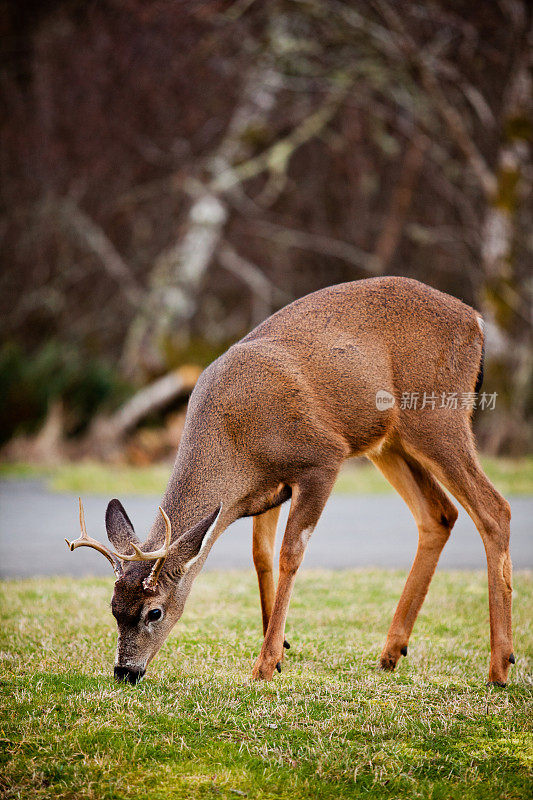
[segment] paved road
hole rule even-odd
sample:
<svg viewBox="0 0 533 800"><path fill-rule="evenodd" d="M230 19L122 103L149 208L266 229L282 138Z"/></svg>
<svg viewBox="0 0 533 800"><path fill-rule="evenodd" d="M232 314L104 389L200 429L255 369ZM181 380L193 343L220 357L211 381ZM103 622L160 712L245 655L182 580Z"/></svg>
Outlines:
<svg viewBox="0 0 533 800"><path fill-rule="evenodd" d="M109 563L101 556L87 549L70 554L63 540L77 537L79 532L76 495L51 493L39 481L5 481L0 483L0 577L18 577L40 575L105 575L110 573ZM335 495L330 499L308 546L303 568L330 568L337 569L370 566L407 569L410 565L416 549L416 529L409 510L397 495L347 497ZM440 561L440 568L455 569L485 568L485 561L481 538L463 509ZM206 564L206 569L238 569L251 567L251 519L235 522L215 544ZM510 500L513 514L511 551L515 569L533 568L533 497L517 497ZM128 497L124 504L140 536L150 528L160 497ZM88 531L96 538L105 539L104 515L108 497L92 496L84 501ZM283 507L281 525L285 521L288 509Z"/></svg>

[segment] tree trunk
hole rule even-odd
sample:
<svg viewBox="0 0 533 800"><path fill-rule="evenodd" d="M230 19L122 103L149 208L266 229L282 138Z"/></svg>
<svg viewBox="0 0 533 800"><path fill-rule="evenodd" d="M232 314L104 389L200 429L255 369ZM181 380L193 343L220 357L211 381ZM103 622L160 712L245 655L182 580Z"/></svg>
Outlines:
<svg viewBox="0 0 533 800"><path fill-rule="evenodd" d="M499 395L498 401L499 413L489 421L481 420L486 449L496 453L503 448L510 449L525 448L529 444L524 439L526 406L531 395L533 359L531 349L531 299L528 286L521 285L515 271L516 220L522 199L531 194L531 186L525 184L529 179L530 144L533 138L532 107L531 51L526 41L506 97L504 116L502 122L502 136L496 172L497 189L488 202L482 233L481 257L484 275L484 284L481 290L480 302L487 324L487 352L499 377L498 385Z"/></svg>

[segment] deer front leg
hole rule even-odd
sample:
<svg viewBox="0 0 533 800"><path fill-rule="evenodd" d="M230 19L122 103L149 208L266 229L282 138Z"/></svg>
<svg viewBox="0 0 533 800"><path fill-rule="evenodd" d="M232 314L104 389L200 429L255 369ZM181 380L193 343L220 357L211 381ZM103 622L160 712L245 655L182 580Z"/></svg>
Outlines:
<svg viewBox="0 0 533 800"><path fill-rule="evenodd" d="M263 627L263 633L265 636L274 603L275 591L273 569L276 530L280 512L279 506L253 518L253 559L258 579Z"/></svg>
<svg viewBox="0 0 533 800"><path fill-rule="evenodd" d="M264 636L266 633L274 602L275 594L275 588L273 572L273 566L276 532L281 506L278 506L253 518L253 558L258 580ZM285 640L283 648L290 649L289 643Z"/></svg>
<svg viewBox="0 0 533 800"><path fill-rule="evenodd" d="M279 569L279 578L272 612L269 619L265 637L261 651L252 671L252 677L256 680L271 680L276 666L282 661L285 636L285 624L297 571L302 561L306 546L317 522L333 485L337 471L329 471L324 474L314 472L306 477L306 480L293 488L291 508L280 552Z"/></svg>

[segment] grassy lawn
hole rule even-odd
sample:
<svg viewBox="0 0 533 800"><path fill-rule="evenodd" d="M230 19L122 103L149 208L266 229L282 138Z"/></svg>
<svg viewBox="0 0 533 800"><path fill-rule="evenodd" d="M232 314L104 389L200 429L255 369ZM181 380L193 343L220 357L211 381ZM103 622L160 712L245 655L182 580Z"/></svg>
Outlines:
<svg viewBox="0 0 533 800"><path fill-rule="evenodd" d="M268 684L253 684L248 677L261 642L257 590L252 573L205 574L199 577L182 620L139 686L116 686L111 678L115 631L109 608L112 580L39 579L1 583L2 700L0 794L6 798L148 798L291 798L476 798L480 800L531 797L532 743L533 575L519 572L515 577L515 649L517 660L507 689L487 688L488 620L485 576L477 573L438 573L417 623L407 657L393 675L380 673L375 665L405 577L401 572L372 571L306 572L298 576L287 632L291 646L281 675Z"/></svg>
<svg viewBox="0 0 533 800"><path fill-rule="evenodd" d="M135 467L111 465L87 461L73 464L64 464L54 467L43 467L21 463L9 464L0 464L0 479L21 478L44 478L52 490L60 492L73 492L79 494L104 494L110 496L124 496L129 494L146 495L162 495L172 469L170 464L157 464L146 467ZM533 495L533 455L519 459L512 459L483 457L482 462L487 475L504 495ZM373 465L365 459L348 461L340 474L334 491L341 494L382 494L395 491Z"/></svg>

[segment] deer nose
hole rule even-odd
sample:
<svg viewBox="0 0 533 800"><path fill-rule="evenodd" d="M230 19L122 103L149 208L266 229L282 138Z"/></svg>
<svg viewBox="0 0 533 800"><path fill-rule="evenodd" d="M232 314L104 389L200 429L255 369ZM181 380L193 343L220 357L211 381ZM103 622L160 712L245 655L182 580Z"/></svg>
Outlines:
<svg viewBox="0 0 533 800"><path fill-rule="evenodd" d="M137 683L145 674L145 669L134 669L126 667L115 666L114 671L114 677L116 681L127 682L133 685Z"/></svg>

